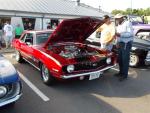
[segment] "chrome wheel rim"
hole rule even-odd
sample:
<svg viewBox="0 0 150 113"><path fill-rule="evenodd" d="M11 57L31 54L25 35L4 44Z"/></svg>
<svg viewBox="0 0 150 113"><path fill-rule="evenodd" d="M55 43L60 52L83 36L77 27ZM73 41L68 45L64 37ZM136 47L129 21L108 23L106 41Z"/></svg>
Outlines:
<svg viewBox="0 0 150 113"><path fill-rule="evenodd" d="M49 79L49 71L44 64L43 66L42 64L42 75L44 82L48 81Z"/></svg>
<svg viewBox="0 0 150 113"><path fill-rule="evenodd" d="M20 55L20 54L17 50L16 52L16 56L15 57L17 61L19 61Z"/></svg>
<svg viewBox="0 0 150 113"><path fill-rule="evenodd" d="M139 59L137 55L130 55L130 66L136 66L139 61Z"/></svg>

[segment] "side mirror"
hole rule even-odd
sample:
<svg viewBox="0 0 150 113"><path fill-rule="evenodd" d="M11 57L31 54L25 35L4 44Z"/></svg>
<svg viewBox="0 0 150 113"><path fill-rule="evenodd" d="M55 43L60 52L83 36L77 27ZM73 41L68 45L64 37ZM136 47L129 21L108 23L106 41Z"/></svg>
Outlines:
<svg viewBox="0 0 150 113"><path fill-rule="evenodd" d="M32 45L32 39L28 38L30 39L26 39L25 42L27 45Z"/></svg>
<svg viewBox="0 0 150 113"><path fill-rule="evenodd" d="M26 44L30 46L31 44L32 46L31 42L26 42Z"/></svg>

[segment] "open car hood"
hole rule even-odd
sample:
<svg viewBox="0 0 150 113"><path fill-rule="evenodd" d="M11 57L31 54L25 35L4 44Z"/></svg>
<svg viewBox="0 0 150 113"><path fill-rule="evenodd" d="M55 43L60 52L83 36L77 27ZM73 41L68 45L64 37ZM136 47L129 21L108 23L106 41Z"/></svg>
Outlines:
<svg viewBox="0 0 150 113"><path fill-rule="evenodd" d="M69 19L62 21L62 23L58 25L58 27L56 29L49 38L47 44L50 43L52 44L60 42L81 42L85 41L85 39L89 37L97 28L103 24L103 21L98 19L87 17L84 18L70 19Z"/></svg>

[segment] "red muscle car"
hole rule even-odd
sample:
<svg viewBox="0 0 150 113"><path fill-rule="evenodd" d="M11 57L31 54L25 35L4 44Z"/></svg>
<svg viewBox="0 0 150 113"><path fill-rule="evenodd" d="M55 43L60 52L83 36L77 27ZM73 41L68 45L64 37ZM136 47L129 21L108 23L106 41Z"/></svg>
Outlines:
<svg viewBox="0 0 150 113"><path fill-rule="evenodd" d="M13 46L16 50L16 59L19 63L23 60L24 60L28 62L36 68L41 71L41 76L44 83L48 85L52 84L56 79L68 79L75 78L84 79L85 77L89 78L89 80L95 79L100 77L101 73L106 70L113 67L116 63L116 56L113 52L97 49L89 45L85 44L84 43L84 42L99 26L103 24L103 21L98 19L87 17L84 18L81 18L64 20L61 24L59 24L55 31L28 31L24 32L20 38L21 39L14 39L12 44Z"/></svg>

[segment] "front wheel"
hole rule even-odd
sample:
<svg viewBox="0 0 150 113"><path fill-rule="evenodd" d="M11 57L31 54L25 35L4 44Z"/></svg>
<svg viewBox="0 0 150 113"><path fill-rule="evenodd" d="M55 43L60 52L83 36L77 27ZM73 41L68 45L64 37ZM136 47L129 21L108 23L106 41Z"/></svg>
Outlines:
<svg viewBox="0 0 150 113"><path fill-rule="evenodd" d="M135 54L131 54L130 57L130 61L129 65L132 67L137 67L139 63L139 56Z"/></svg>
<svg viewBox="0 0 150 113"><path fill-rule="evenodd" d="M15 53L15 58L17 62L21 63L23 60L23 59L19 51L17 49Z"/></svg>
<svg viewBox="0 0 150 113"><path fill-rule="evenodd" d="M52 85L54 83L55 79L50 73L49 69L43 64L41 64L41 76L44 83L44 84L48 85Z"/></svg>

